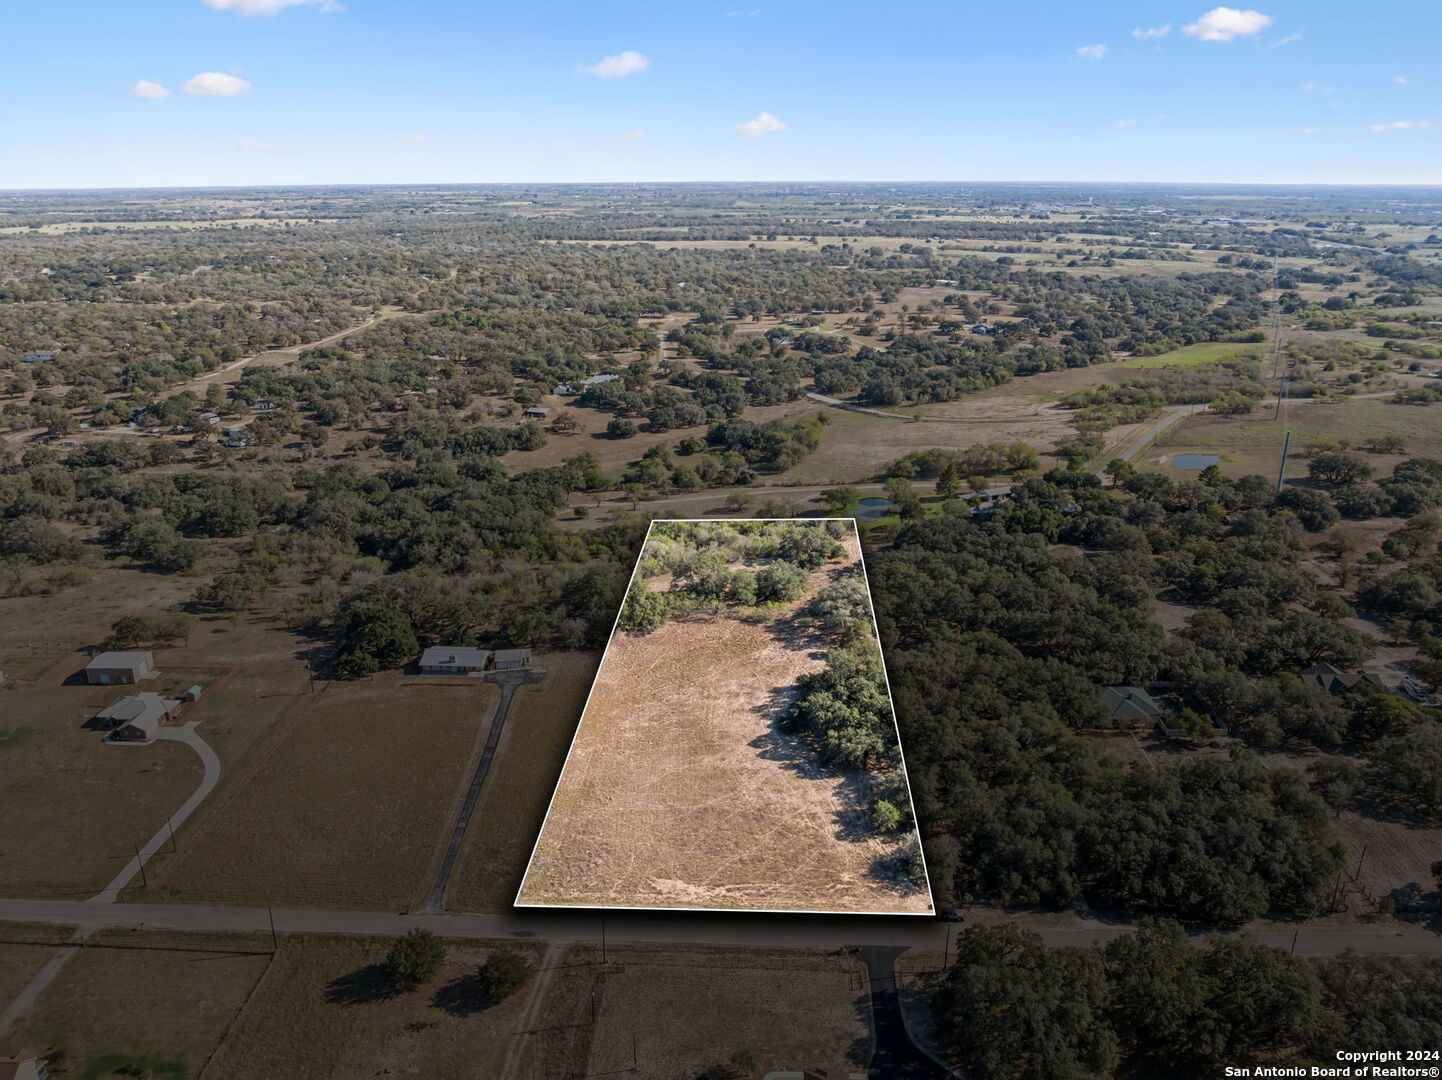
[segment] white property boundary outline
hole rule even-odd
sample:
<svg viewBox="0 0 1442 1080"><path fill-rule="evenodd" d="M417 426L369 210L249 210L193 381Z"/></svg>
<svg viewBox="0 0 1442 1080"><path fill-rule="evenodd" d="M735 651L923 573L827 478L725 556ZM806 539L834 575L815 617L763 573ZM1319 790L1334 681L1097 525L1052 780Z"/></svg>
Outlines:
<svg viewBox="0 0 1442 1080"><path fill-rule="evenodd" d="M822 518L778 518L652 519L649 523L599 663L541 825L513 904L513 908L576 910L689 912L733 914L781 914L855 916L869 915L934 918L937 913L907 766L876 616L874 599L869 583L858 520L854 517ZM881 660L898 752L913 819L913 830L922 866L929 911L920 912L887 910L845 910L762 908L718 908L664 905L524 903L520 900L530 875L544 830L563 782L591 700L619 626L619 620L655 525L675 523L689 524L762 522L766 523L795 522L818 524L831 521L849 522L858 546L858 560L867 592L874 635Z"/></svg>

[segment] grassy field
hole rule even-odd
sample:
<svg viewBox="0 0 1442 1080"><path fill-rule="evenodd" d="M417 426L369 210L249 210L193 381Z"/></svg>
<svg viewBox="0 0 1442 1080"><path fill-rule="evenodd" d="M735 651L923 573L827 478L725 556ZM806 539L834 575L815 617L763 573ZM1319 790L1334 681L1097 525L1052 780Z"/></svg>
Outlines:
<svg viewBox="0 0 1442 1080"><path fill-rule="evenodd" d="M1442 412L1425 407L1395 405L1386 399L1345 399L1323 404L1291 403L1286 406L1284 422L1276 421L1274 408L1262 407L1250 416L1227 418L1203 413L1190 417L1164 433L1159 443L1145 451L1137 461L1179 477L1189 474L1168 464L1176 454L1207 453L1220 455L1222 470L1233 477L1253 473L1276 476L1285 430L1292 430L1292 455L1288 460L1287 477L1306 476L1306 459L1301 452L1310 443L1349 441L1358 448L1378 433L1399 433L1406 441L1407 456L1442 457ZM1403 456L1368 455L1377 475L1386 475Z"/></svg>
<svg viewBox="0 0 1442 1080"><path fill-rule="evenodd" d="M519 898L525 904L791 910L925 912L929 897L892 869L910 834L877 834L869 824L866 774L822 767L804 740L779 729L779 716L796 692L797 678L825 667L824 643L798 628L790 618L811 596L859 562L859 543L852 533L844 557L813 572L806 595L791 604L749 613L677 617L649 635L617 633L607 651Z"/></svg>
<svg viewBox="0 0 1442 1080"><path fill-rule="evenodd" d="M389 995L379 969L391 940L305 938L286 942L207 1071L206 1078L273 1077L300 1080L345 1080L382 1075L419 1080L500 1076L507 1051L516 1037L528 993L524 990L500 1004L473 1013L442 995L446 988L462 982L492 951L479 943L452 943L443 969L432 982L408 993ZM514 1080L544 1080L540 1072L518 1074Z"/></svg>
<svg viewBox="0 0 1442 1080"><path fill-rule="evenodd" d="M514 899L601 657L598 652L549 652L537 663L547 671L544 683L519 687L511 704L502 738L460 853L447 898L448 909L459 911L497 911L509 909Z"/></svg>
<svg viewBox="0 0 1442 1080"><path fill-rule="evenodd" d="M826 412L828 422L823 431L819 448L778 480L790 484L844 484L875 479L889 463L914 450L937 448L960 449L992 442L1024 441L1045 452L1070 431L1064 416L1029 418L1023 415L1005 423L912 422L833 408ZM898 412L915 411L902 406ZM758 496L765 490L757 487Z"/></svg>
<svg viewBox="0 0 1442 1080"><path fill-rule="evenodd" d="M765 953L756 950L631 946L610 950L621 970L605 977L585 1073L595 1075L631 1067L634 1036L638 1077L644 1080L670 1080L693 1077L740 1054L753 1057L757 1067L744 1075L758 1076L775 1071L825 1070L827 1075L840 1078L860 1069L870 1052L869 1001L862 988L861 965L852 957L777 951ZM550 1022L564 1022L565 1017L552 1014Z"/></svg>
<svg viewBox="0 0 1442 1080"><path fill-rule="evenodd" d="M138 1065L145 1071L132 1074L160 1080L193 1080L214 1051L270 962L268 954L88 947L73 956L9 1035L9 1042L51 1056L62 1050L66 1076L87 1080L109 1080L120 1069ZM131 932L130 946L146 945L144 932ZM199 950L207 947L206 941L193 942Z"/></svg>
<svg viewBox="0 0 1442 1080"><path fill-rule="evenodd" d="M1266 354L1267 345L1214 342L1186 346L1160 355L1126 360L1122 366L1132 368L1190 367L1243 356L1259 361Z"/></svg>
<svg viewBox="0 0 1442 1080"><path fill-rule="evenodd" d="M414 684L404 675L389 673L350 683L331 683L316 698L301 697L262 749L202 808L177 853L159 856L152 865L149 890L136 890L129 899L398 908L418 902L430 884L428 874L437 864L499 694L498 687L477 680L464 686Z"/></svg>

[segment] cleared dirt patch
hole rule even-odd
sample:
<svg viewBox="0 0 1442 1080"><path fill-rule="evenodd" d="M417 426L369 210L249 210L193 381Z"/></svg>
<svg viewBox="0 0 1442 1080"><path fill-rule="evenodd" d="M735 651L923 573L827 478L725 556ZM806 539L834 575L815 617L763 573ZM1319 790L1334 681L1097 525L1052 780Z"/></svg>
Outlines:
<svg viewBox="0 0 1442 1080"><path fill-rule="evenodd" d="M895 868L912 833L877 834L869 825L866 775L856 770L824 768L805 740L780 729L780 715L795 697L797 678L826 667L825 644L797 631L792 615L836 575L860 560L854 532L843 559L814 572L805 596L791 604L677 617L647 636L620 632L609 645L521 893L522 904L792 910L925 912L930 908L925 890L908 884Z"/></svg>

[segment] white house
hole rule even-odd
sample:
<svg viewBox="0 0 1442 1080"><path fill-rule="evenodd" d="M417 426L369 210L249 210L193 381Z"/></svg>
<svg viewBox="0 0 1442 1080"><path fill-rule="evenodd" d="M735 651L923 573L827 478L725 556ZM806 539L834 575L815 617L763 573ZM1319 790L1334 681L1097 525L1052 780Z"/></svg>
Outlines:
<svg viewBox="0 0 1442 1080"><path fill-rule="evenodd" d="M489 650L445 645L428 647L423 653L419 662L422 672L430 674L465 674L485 670L491 654Z"/></svg>

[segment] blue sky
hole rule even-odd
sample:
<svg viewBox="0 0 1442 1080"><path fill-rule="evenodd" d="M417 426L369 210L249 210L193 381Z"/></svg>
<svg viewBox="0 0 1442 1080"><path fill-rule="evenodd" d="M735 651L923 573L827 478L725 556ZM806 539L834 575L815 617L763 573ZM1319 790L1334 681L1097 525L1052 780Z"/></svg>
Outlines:
<svg viewBox="0 0 1442 1080"><path fill-rule="evenodd" d="M1116 180L1442 184L1442 12L1436 0L1264 0L1218 8L1207 0L931 2L889 6L848 0L674 0L670 3L441 0L0 0L9 47L0 75L0 188L339 183L664 180Z"/></svg>

